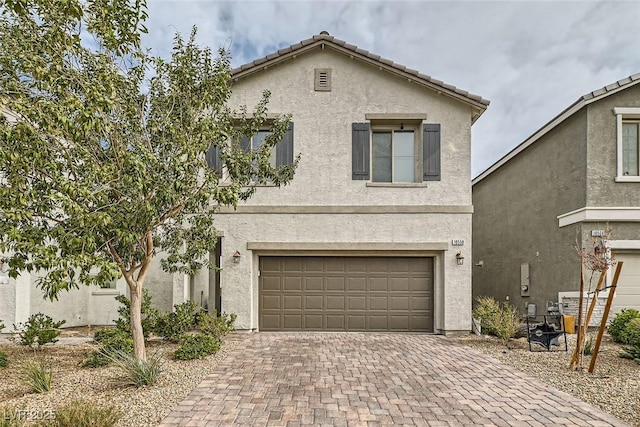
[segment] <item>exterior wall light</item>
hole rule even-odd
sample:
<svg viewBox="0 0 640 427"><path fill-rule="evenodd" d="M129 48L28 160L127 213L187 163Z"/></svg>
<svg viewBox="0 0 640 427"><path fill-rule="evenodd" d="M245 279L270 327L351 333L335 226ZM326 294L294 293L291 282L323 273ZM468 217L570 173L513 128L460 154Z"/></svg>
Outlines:
<svg viewBox="0 0 640 427"><path fill-rule="evenodd" d="M233 255L233 262L237 264L238 263L240 262L241 254L237 249Z"/></svg>
<svg viewBox="0 0 640 427"><path fill-rule="evenodd" d="M458 252L456 255L456 261L457 265L463 265L464 263L464 256L460 253L462 252Z"/></svg>

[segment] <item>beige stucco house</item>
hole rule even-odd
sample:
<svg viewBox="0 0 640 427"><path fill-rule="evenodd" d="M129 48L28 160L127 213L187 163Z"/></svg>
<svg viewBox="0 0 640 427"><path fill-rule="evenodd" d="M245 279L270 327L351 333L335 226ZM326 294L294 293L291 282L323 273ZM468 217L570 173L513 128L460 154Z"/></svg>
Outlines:
<svg viewBox="0 0 640 427"><path fill-rule="evenodd" d="M249 330L422 331L441 333L470 330L471 317L471 241L472 213L470 165L471 127L490 104L482 98L368 52L323 33L233 70L234 83L231 108L254 107L265 88L271 91L269 114L291 114L293 123L285 139L277 146L273 161L280 164L290 162L299 153L302 157L292 183L284 187L262 186L251 199L234 210L226 207L217 214L216 225L222 236L210 258L221 267L221 271L202 271L194 277L170 276L156 268L146 282L155 302L165 309L190 298L214 310L237 313L236 327ZM126 291L124 284L116 284L114 289L92 292L115 293ZM260 143L261 131L248 142L254 146ZM215 154L208 159L217 169Z"/></svg>
<svg viewBox="0 0 640 427"><path fill-rule="evenodd" d="M577 313L580 281L580 265L575 248L576 243L591 250L594 244L604 245L612 256L623 264L613 304L614 313L626 307L640 309L640 131L640 74L636 74L584 95L473 180L473 202L474 206L473 239L474 262L473 279L474 296L490 295L502 300L508 299L522 311L545 315L547 302L561 302L570 312ZM601 243L603 233L607 235L608 228L612 235ZM613 283L610 270L607 284ZM595 320L603 314L599 308ZM606 292L599 296L606 299Z"/></svg>

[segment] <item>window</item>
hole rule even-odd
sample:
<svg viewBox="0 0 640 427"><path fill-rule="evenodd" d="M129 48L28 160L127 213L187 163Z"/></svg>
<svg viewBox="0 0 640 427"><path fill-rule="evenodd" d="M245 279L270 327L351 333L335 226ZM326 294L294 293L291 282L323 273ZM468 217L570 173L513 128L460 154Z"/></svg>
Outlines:
<svg viewBox="0 0 640 427"><path fill-rule="evenodd" d="M109 282L101 284L100 287L102 289L116 289L116 280L114 279Z"/></svg>
<svg viewBox="0 0 640 427"><path fill-rule="evenodd" d="M415 182L415 139L413 130L398 130L378 131L374 130L372 136L373 149L372 182Z"/></svg>
<svg viewBox="0 0 640 427"><path fill-rule="evenodd" d="M640 123L636 121L634 122L628 122L624 121L622 125L622 176L639 176L639 165L640 161L639 152L639 140L638 138L639 134L638 127Z"/></svg>
<svg viewBox="0 0 640 427"><path fill-rule="evenodd" d="M621 182L640 182L640 108L617 107L613 109L616 116L617 138L617 166L616 181Z"/></svg>
<svg viewBox="0 0 640 427"><path fill-rule="evenodd" d="M426 181L437 181L441 180L440 165L440 124L422 124L422 132L419 132L420 127L418 123L409 125L399 120L394 120L392 124L360 123L352 123L352 179L370 181L374 183L420 183Z"/></svg>
<svg viewBox="0 0 640 427"><path fill-rule="evenodd" d="M271 166L275 167L292 164L294 162L293 147L293 141L294 123L289 121L289 128L285 134L282 141L278 142L276 146L272 149L270 162ZM260 130L250 138L243 138L240 143L241 147L246 150L260 148L269 132L268 130ZM212 145L206 153L206 160L209 166L214 170L219 172L222 177L222 162L220 158L220 154L221 148Z"/></svg>

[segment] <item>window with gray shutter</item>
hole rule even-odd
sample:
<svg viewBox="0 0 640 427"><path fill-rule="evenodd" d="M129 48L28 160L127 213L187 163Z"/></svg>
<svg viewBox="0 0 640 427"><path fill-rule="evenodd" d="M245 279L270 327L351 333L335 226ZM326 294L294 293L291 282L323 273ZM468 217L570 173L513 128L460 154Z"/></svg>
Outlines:
<svg viewBox="0 0 640 427"><path fill-rule="evenodd" d="M288 165L293 163L294 159L293 148L293 138L294 126L293 122L289 122L289 127L284 136L283 140L278 143L275 148L276 150L276 166Z"/></svg>
<svg viewBox="0 0 640 427"><path fill-rule="evenodd" d="M352 180L370 180L370 127L369 123L352 123Z"/></svg>
<svg viewBox="0 0 640 427"><path fill-rule="evenodd" d="M441 177L440 141L440 124L423 124L423 181L439 181Z"/></svg>

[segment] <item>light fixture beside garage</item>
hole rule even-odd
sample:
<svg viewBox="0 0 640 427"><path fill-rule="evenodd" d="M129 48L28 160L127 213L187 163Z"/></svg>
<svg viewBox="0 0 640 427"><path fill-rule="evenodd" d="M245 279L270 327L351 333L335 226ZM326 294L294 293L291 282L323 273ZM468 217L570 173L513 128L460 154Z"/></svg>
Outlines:
<svg viewBox="0 0 640 427"><path fill-rule="evenodd" d="M464 257L461 252L457 252L456 255L456 261L457 265L463 265L464 263Z"/></svg>
<svg viewBox="0 0 640 427"><path fill-rule="evenodd" d="M237 264L238 263L240 262L241 254L237 249L233 255L233 262Z"/></svg>

